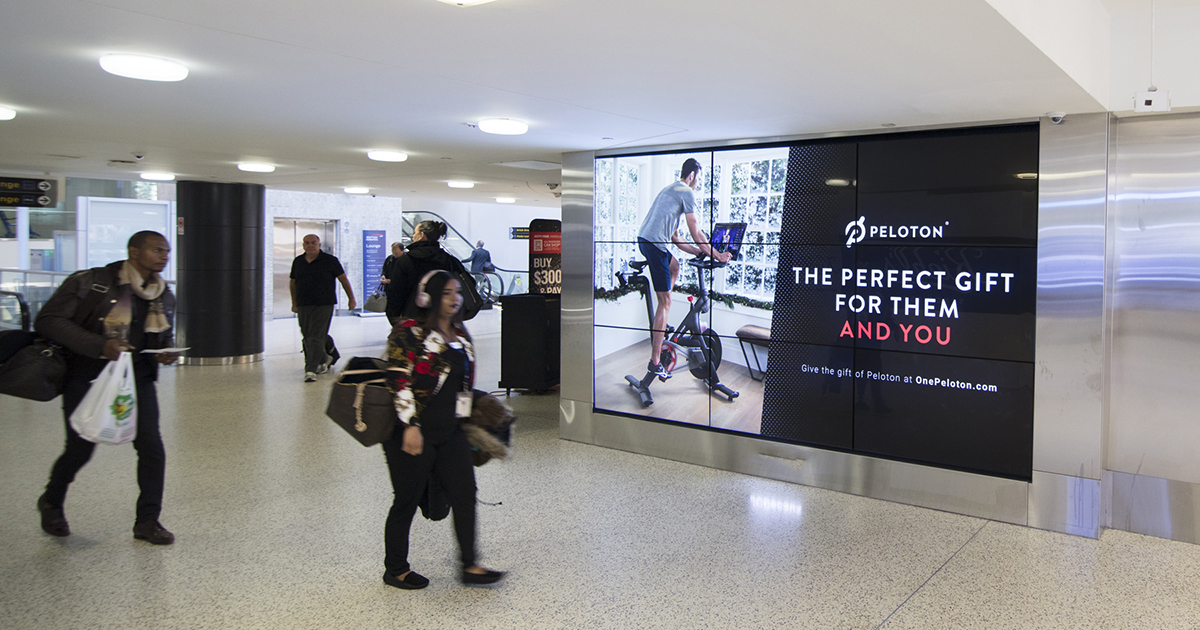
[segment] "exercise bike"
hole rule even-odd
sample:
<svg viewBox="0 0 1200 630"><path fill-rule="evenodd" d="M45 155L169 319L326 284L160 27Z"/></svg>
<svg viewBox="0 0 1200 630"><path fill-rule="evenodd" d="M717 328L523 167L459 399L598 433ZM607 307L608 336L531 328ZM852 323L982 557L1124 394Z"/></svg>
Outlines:
<svg viewBox="0 0 1200 630"><path fill-rule="evenodd" d="M699 316L710 311L710 302L705 273L726 265L701 254L685 262L697 270L700 297L687 296L691 306L677 329L667 326L660 354L660 363L672 377L678 370L687 369L694 377L703 381L711 393L723 395L730 403L739 396L739 392L731 389L720 382L717 372L722 358L722 347L720 338L712 329L708 329L700 323ZM615 274L621 286L630 285L640 292L645 300L650 328L654 325L654 314L652 304L650 279L642 273L648 264L647 260L631 260L627 264L632 271L622 271ZM643 407L649 407L654 403L649 387L657 375L649 371L640 379L632 375L624 376L632 389L637 392ZM657 377L665 383L668 377Z"/></svg>

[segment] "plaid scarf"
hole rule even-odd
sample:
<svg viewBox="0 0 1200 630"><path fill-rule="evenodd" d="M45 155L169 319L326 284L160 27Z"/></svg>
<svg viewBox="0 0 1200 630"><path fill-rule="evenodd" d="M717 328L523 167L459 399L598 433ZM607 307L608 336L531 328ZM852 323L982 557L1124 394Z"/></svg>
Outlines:
<svg viewBox="0 0 1200 630"><path fill-rule="evenodd" d="M162 297L167 285L159 274L153 273L144 280L128 260L121 267L117 281L116 301L104 320L104 333L106 338L128 340L133 311L132 299L134 294L150 303L143 327L144 333L159 333L168 330L170 326L165 314Z"/></svg>

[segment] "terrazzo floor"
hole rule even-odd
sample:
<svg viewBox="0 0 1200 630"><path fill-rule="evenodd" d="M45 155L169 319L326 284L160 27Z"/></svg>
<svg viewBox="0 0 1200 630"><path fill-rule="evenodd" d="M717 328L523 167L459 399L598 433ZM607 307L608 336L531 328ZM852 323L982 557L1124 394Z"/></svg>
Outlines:
<svg viewBox="0 0 1200 630"><path fill-rule="evenodd" d="M511 571L495 588L465 588L457 584L450 522L415 521L411 561L433 584L424 591L400 591L382 584L382 529L391 494L382 452L361 447L323 416L331 376L303 384L295 320L268 323L266 360L246 366L166 368L159 383L168 466L163 524L177 534L177 544L161 548L131 539L136 459L131 446L100 448L72 487L65 507L74 534L62 540L41 533L34 504L62 441L60 405L0 397L0 629L112 628L879 628L1200 628L1200 547L1111 530L1090 540L751 477L559 440L555 395L515 395L509 400L519 416L512 458L477 470L481 504L479 541L484 565ZM387 328L386 320L338 317L332 329L344 356L379 354ZM498 315L488 311L472 322L481 356L479 387L493 387L498 377Z"/></svg>

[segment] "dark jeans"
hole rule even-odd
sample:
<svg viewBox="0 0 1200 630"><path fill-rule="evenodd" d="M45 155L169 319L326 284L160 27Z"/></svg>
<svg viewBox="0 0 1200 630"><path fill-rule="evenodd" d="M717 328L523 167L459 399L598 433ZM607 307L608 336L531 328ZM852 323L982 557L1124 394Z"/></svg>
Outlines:
<svg viewBox="0 0 1200 630"><path fill-rule="evenodd" d="M337 357L337 351L332 338L328 333L335 307L334 305L324 305L320 306L301 306L297 308L298 321L302 334L302 342L305 361L305 372L313 372L330 357Z"/></svg>
<svg viewBox="0 0 1200 630"><path fill-rule="evenodd" d="M436 445L426 441L421 455L414 456L402 451L404 425L398 424L393 436L383 444L395 495L385 526L385 568L391 575L399 575L411 569L408 561L409 533L414 516L431 474L437 479L448 498L452 510L455 531L461 553L461 562L464 569L476 564L476 488L471 448L462 430L455 430L445 442Z"/></svg>
<svg viewBox="0 0 1200 630"><path fill-rule="evenodd" d="M137 433L133 443L138 455L137 476L140 492L136 508L136 522L159 519L164 486L165 452L159 428L159 412L155 381L138 379L136 383L137 402ZM69 418L90 387L90 381L68 378L63 395L63 407L66 430L65 450L53 466L43 498L52 506L59 507L63 505L68 488L79 470L90 460L96 444L84 439L71 427Z"/></svg>

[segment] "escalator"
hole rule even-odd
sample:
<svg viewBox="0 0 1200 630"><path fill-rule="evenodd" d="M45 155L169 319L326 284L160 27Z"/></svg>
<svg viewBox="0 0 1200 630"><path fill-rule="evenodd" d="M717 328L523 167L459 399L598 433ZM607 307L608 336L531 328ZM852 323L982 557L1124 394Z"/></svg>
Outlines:
<svg viewBox="0 0 1200 630"><path fill-rule="evenodd" d="M477 289L488 305L499 302L500 296L526 293L528 285L528 270L508 269L496 266L494 271L485 273L479 272L471 274L476 278ZM460 260L468 258L474 250L473 242L481 239L470 239L459 231L448 221L436 213L425 211L402 212L404 242L410 242L417 224L426 220L442 222L447 225L447 234L440 241L443 248L451 255Z"/></svg>

